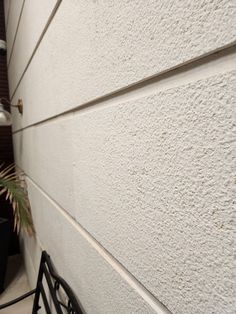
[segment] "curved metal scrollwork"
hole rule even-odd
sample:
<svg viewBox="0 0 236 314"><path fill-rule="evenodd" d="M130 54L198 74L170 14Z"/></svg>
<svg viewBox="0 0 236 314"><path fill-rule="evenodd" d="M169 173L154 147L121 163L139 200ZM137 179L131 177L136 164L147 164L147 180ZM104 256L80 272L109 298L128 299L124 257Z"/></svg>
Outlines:
<svg viewBox="0 0 236 314"><path fill-rule="evenodd" d="M79 304L75 295L70 287L64 279L58 275L54 269L49 256L45 250L42 253L38 276L36 288L6 303L0 305L0 310L6 308L23 300L34 294L35 294L33 307L32 314L37 314L41 306L39 301L43 301L45 312L48 314L52 314L51 307L51 303L53 303L53 307L56 309L56 313L60 314L64 314L66 310L67 314L82 314L83 312ZM50 293L46 293L43 282L44 277L46 281ZM61 292L63 292L63 296L61 296Z"/></svg>
<svg viewBox="0 0 236 314"><path fill-rule="evenodd" d="M40 296L42 300L47 314L51 314L50 300L52 301L55 308L58 314L62 314L66 312L69 314L83 314L82 310L72 290L65 280L57 274L52 265L50 257L45 250L42 254L39 271L36 289L32 314L36 314L40 308L39 302ZM49 295L46 294L43 284L43 278L45 278L49 289Z"/></svg>

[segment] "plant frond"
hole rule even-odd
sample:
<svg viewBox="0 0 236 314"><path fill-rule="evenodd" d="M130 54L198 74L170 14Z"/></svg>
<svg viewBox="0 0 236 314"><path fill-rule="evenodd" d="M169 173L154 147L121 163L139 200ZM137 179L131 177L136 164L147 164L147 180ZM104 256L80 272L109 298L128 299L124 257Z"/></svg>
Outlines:
<svg viewBox="0 0 236 314"><path fill-rule="evenodd" d="M8 166L4 168L4 164L0 164L0 195L5 194L5 198L12 204L14 216L14 225L18 233L21 230L25 231L26 233L30 235L34 233L34 231L29 202L27 194L23 187L21 185L21 181L18 176L14 171L14 164Z"/></svg>

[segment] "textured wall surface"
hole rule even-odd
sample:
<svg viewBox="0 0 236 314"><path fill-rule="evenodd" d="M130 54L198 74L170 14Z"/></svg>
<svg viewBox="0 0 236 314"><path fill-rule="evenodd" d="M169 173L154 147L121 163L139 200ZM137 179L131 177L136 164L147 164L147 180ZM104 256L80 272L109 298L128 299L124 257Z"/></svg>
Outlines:
<svg viewBox="0 0 236 314"><path fill-rule="evenodd" d="M52 256L58 269L67 279L77 293L87 313L126 313L233 314L236 306L234 298L236 287L233 278L236 266L234 256L235 234L235 183L236 169L235 144L236 92L235 3L231 1L150 1L144 6L142 1L118 2L93 1L33 2L25 0L8 69L12 101L22 98L24 102L24 116L14 113L14 145L16 164L25 171L37 234L36 239L21 239L30 283L34 285L41 248L46 248ZM11 26L6 33L14 32L15 27ZM9 19L15 14L7 3L10 8ZM35 18L38 22L29 29ZM15 24L8 19L8 27Z"/></svg>
<svg viewBox="0 0 236 314"><path fill-rule="evenodd" d="M145 7L142 1L111 1L109 6L106 1L80 1L71 0L63 1L40 45L16 93L15 99L24 93L26 109L21 125L28 125L75 107L135 83L162 72L227 45L235 41L236 25L236 8L228 0L224 1L146 1ZM31 43L25 35L19 35L17 41L16 58L16 66L12 65L9 69L10 78L10 92L12 96L19 78L18 71L25 58L21 54ZM25 34L28 25L23 19L24 30L21 34ZM31 92L23 93L30 86ZM38 17L42 22L43 18ZM41 0L38 5L41 6Z"/></svg>
<svg viewBox="0 0 236 314"><path fill-rule="evenodd" d="M50 202L46 196L42 194L32 182L27 181L31 198L31 202L36 210L35 213L36 228L41 235L41 240L44 244L44 248L49 252L58 268L60 269L60 273L66 278L70 278L70 283L78 295L86 311L90 313L155 313L142 298L137 295L133 290L102 257L80 234L70 222L68 218L62 214L54 204ZM48 224L48 220L54 221L54 224ZM50 237L51 241L47 241ZM60 256L57 252L61 252ZM96 306L100 303L100 307Z"/></svg>

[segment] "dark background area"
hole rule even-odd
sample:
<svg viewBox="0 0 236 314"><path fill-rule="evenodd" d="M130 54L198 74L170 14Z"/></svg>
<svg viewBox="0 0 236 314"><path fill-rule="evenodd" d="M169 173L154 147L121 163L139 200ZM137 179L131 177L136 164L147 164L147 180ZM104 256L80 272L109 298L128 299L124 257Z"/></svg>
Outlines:
<svg viewBox="0 0 236 314"><path fill-rule="evenodd" d="M14 159L13 153L12 136L12 131L10 126L0 126L0 164L4 162L6 165L13 163ZM6 218L10 220L12 232L11 233L11 238L10 249L9 253L10 255L18 253L19 250L18 245L18 240L15 232L13 232L13 217L12 208L9 202L5 201L5 197L3 194L0 198L0 216ZM3 97L9 99L9 93L7 73L7 60L6 56L0 56L0 98ZM0 0L0 39L6 40L4 13L3 0ZM0 241L4 241L4 239L0 239Z"/></svg>

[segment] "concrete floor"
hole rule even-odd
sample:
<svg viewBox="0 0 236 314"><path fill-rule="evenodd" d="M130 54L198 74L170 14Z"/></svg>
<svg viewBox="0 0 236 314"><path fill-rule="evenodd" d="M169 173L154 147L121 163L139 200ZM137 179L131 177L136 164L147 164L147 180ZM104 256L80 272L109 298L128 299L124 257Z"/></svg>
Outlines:
<svg viewBox="0 0 236 314"><path fill-rule="evenodd" d="M0 296L0 305L7 302L29 291L30 290L27 279L23 264L20 255L16 255L9 258L8 262L8 266L6 279L5 283L5 290ZM28 298L20 302L5 309L0 310L0 314L31 314L32 310L33 298L29 296Z"/></svg>

